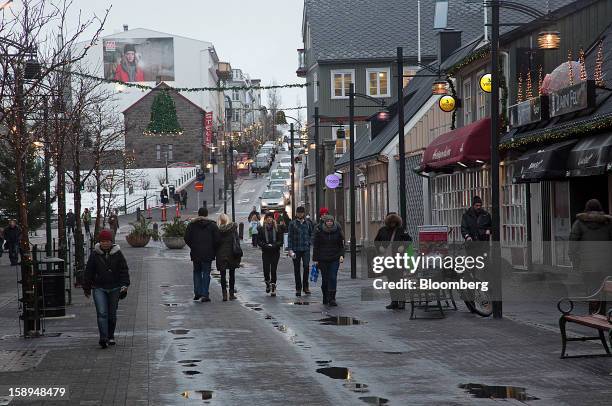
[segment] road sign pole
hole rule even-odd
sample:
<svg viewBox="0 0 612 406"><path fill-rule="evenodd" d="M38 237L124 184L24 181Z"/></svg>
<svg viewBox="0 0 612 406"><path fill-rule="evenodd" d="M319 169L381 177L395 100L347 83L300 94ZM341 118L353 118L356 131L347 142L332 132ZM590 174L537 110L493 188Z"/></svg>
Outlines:
<svg viewBox="0 0 612 406"><path fill-rule="evenodd" d="M198 191L197 194L197 207L199 211L200 205L200 193L202 193Z"/></svg>

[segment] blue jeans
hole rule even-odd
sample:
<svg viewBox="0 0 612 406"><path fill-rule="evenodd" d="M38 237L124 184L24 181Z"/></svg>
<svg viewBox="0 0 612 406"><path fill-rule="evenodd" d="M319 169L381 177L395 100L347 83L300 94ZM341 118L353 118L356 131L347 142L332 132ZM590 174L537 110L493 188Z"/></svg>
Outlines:
<svg viewBox="0 0 612 406"><path fill-rule="evenodd" d="M322 281L321 288L324 293L329 292L335 292L337 289L337 275L340 264L338 260L331 262L322 262L324 261L317 262L322 275Z"/></svg>
<svg viewBox="0 0 612 406"><path fill-rule="evenodd" d="M100 337L100 340L106 340L114 338L117 316L117 310L120 293L120 288L109 289L95 288L93 290L93 297L97 314L97 320Z"/></svg>
<svg viewBox="0 0 612 406"><path fill-rule="evenodd" d="M193 261L193 272L194 294L195 296L204 297L209 297L209 290L211 267L211 262L205 262Z"/></svg>

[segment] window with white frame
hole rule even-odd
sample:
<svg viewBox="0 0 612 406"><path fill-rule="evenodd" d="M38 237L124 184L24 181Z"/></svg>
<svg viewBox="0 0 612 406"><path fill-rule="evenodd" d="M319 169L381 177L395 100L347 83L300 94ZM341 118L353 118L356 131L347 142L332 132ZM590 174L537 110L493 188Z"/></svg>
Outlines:
<svg viewBox="0 0 612 406"><path fill-rule="evenodd" d="M373 222L377 220L378 197L376 193L376 190L377 184L370 184L369 186L368 184L369 202L369 220Z"/></svg>
<svg viewBox="0 0 612 406"><path fill-rule="evenodd" d="M470 124L473 120L472 113L472 79L465 79L463 82L463 107L464 125Z"/></svg>
<svg viewBox="0 0 612 406"><path fill-rule="evenodd" d="M318 74L316 71L313 75L313 96L314 102L318 102L319 92L318 78Z"/></svg>
<svg viewBox="0 0 612 406"><path fill-rule="evenodd" d="M236 109L233 110L233 114L232 121L235 122L240 122L240 110Z"/></svg>
<svg viewBox="0 0 612 406"><path fill-rule="evenodd" d="M476 121L486 117L486 94L479 85L477 89L476 102ZM484 70L478 73L477 77L480 78L484 75Z"/></svg>
<svg viewBox="0 0 612 406"><path fill-rule="evenodd" d="M513 181L515 165L504 165L501 170L502 178L501 184L502 184L501 202L502 206L501 217L501 238L504 246L517 247L525 247L527 243L527 239L526 224L527 220L526 205L526 193L524 184L514 184Z"/></svg>
<svg viewBox="0 0 612 406"><path fill-rule="evenodd" d="M366 68L367 88L367 95L374 97L390 97L390 92L389 85L390 69L388 68Z"/></svg>
<svg viewBox="0 0 612 406"><path fill-rule="evenodd" d="M335 154L336 158L341 157L344 153L348 152L347 145L348 145L347 141L349 138L349 126L345 125L339 126L332 126L332 140L336 141ZM339 129L343 128L345 136L344 139L338 139L337 134Z"/></svg>
<svg viewBox="0 0 612 406"><path fill-rule="evenodd" d="M308 21L306 24L306 33L304 43L305 41L305 47L306 49L310 49L311 47L311 33L310 24Z"/></svg>
<svg viewBox="0 0 612 406"><path fill-rule="evenodd" d="M355 203L356 209L355 211L356 215L356 223L361 223L362 204L364 188L356 188L355 193L355 197L356 205Z"/></svg>
<svg viewBox="0 0 612 406"><path fill-rule="evenodd" d="M240 94L239 90L235 89L233 89L232 92L232 100L235 101L239 101L240 99Z"/></svg>
<svg viewBox="0 0 612 406"><path fill-rule="evenodd" d="M173 160L173 146L172 144L168 144L167 147L168 160L171 161Z"/></svg>
<svg viewBox="0 0 612 406"><path fill-rule="evenodd" d="M331 70L331 98L334 99L344 98L348 98L349 96L350 83L354 83L354 69L345 69L341 70Z"/></svg>
<svg viewBox="0 0 612 406"><path fill-rule="evenodd" d="M380 185L381 187L381 191L379 194L381 200L380 209L380 220L382 221L386 217L387 211L387 202L388 198L387 193L387 183L383 181Z"/></svg>
<svg viewBox="0 0 612 406"><path fill-rule="evenodd" d="M158 144L156 146L156 159L157 161L161 161L161 146L162 145Z"/></svg>

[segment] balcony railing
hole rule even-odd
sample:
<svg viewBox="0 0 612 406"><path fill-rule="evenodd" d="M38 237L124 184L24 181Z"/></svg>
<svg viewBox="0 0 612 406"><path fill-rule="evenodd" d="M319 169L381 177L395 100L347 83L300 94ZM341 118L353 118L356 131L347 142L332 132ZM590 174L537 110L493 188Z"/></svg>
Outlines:
<svg viewBox="0 0 612 406"><path fill-rule="evenodd" d="M297 50L298 54L298 68L296 72L297 76L300 77L306 77L307 72L305 60L305 50L303 49L299 49Z"/></svg>

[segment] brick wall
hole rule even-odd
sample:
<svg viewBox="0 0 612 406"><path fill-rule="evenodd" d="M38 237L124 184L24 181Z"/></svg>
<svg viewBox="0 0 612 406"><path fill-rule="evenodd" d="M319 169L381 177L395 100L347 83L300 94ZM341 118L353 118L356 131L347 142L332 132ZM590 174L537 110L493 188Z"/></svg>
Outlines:
<svg viewBox="0 0 612 406"><path fill-rule="evenodd" d="M183 130L183 135L161 136L142 135L150 121L151 107L155 94L154 90L146 95L124 113L126 129L126 150L134 152L136 166L140 168L155 167L165 167L165 152L168 145L172 145L172 159L168 162L188 162L201 165L204 128L204 118L205 112L182 96L175 92L169 92L175 102L178 120ZM160 145L161 155L157 161L156 145Z"/></svg>

